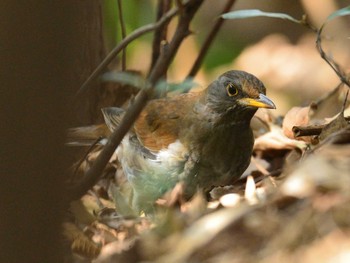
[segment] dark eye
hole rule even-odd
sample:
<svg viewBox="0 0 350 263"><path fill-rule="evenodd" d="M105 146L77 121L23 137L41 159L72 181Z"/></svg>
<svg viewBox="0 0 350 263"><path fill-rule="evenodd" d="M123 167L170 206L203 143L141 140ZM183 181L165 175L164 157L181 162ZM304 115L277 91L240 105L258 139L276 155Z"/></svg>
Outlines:
<svg viewBox="0 0 350 263"><path fill-rule="evenodd" d="M230 97L235 96L238 94L238 89L233 85L235 84L229 83L226 85L226 89L227 93Z"/></svg>

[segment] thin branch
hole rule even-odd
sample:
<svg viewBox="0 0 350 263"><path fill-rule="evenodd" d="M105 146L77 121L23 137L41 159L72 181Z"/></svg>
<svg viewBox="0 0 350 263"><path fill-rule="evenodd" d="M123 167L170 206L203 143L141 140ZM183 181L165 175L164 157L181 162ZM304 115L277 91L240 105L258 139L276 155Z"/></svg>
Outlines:
<svg viewBox="0 0 350 263"><path fill-rule="evenodd" d="M122 4L122 0L119 0L117 1L118 5L118 12L121 29L122 37L122 39L125 39L126 35L126 30L124 21L123 16ZM125 71L126 69L126 47L124 47L122 51L122 71Z"/></svg>
<svg viewBox="0 0 350 263"><path fill-rule="evenodd" d="M183 13L184 7L184 3L183 5L182 0L177 0L175 1L178 8L179 8L179 12L182 13Z"/></svg>
<svg viewBox="0 0 350 263"><path fill-rule="evenodd" d="M319 29L317 31L317 28L310 24L308 20L306 15L304 15L301 21L301 24L309 28L314 32L317 34L316 42L316 46L319 53L322 59L324 59L326 62L333 70L337 75L341 81L343 83L349 87L350 89L350 81L349 79L344 72L343 73L340 67L334 60L327 56L322 47L322 43L321 36L324 26L324 25Z"/></svg>
<svg viewBox="0 0 350 263"><path fill-rule="evenodd" d="M155 84L167 70L180 45L183 40L189 33L189 25L194 15L204 0L189 0L184 6L184 11L181 15L175 34L166 52L162 53L148 78L149 85L143 89L138 93L132 106L128 109L119 126L111 135L106 145L95 161L91 168L87 172L82 182L77 185L69 186L68 193L70 199L78 199L90 189L94 185L95 185L112 155L146 104ZM155 24L160 24L160 21L165 21L165 17ZM176 14L177 9L174 10L174 14ZM154 25L151 29L154 30ZM169 11L167 17L169 17Z"/></svg>
<svg viewBox="0 0 350 263"><path fill-rule="evenodd" d="M164 40L166 40L167 30L167 23L166 23L160 27L155 31L152 46L152 50L151 69L153 68L160 54L161 49L161 45ZM169 0L158 0L157 11L157 21L159 21L164 14L165 13L169 11L171 1Z"/></svg>
<svg viewBox="0 0 350 263"><path fill-rule="evenodd" d="M328 124L328 123L326 124L317 125L301 126L293 126L292 131L294 135L295 139L296 138L304 136L316 136L320 135L322 131ZM346 120L344 121L350 122L350 117L348 116L344 118ZM342 113L343 115L343 110ZM346 97L347 99L347 96Z"/></svg>
<svg viewBox="0 0 350 263"><path fill-rule="evenodd" d="M211 45L224 21L224 19L220 17L219 17L208 35L200 51L197 58L192 67L188 75L188 77L193 77L197 74L208 51ZM229 12L236 0L228 0L224 8L221 13L221 14Z"/></svg>
<svg viewBox="0 0 350 263"><path fill-rule="evenodd" d="M101 152L96 159L91 168L87 171L83 180L75 185L69 185L67 190L68 190L69 199L74 200L79 198L87 192L92 186L96 184L109 160L127 132L145 105L148 99L148 95L145 89L142 89L138 94L132 107L126 112L124 117L119 126L111 135L107 143Z"/></svg>
<svg viewBox="0 0 350 263"><path fill-rule="evenodd" d="M309 20L307 15L305 13L302 17L301 21L300 19L300 23L303 27L304 26L309 29L315 33L319 32L318 31L318 30L315 26L311 24Z"/></svg>
<svg viewBox="0 0 350 263"><path fill-rule="evenodd" d="M325 60L326 62L333 70L337 75L341 81L343 83L349 87L350 89L350 83L349 79L345 74L340 68L338 64L329 57L326 54L322 48L321 41L321 35L323 28L322 26L318 31L317 34L316 46L321 56L321 58Z"/></svg>
<svg viewBox="0 0 350 263"><path fill-rule="evenodd" d="M139 28L134 31L120 42L106 57L99 65L89 77L82 85L74 97L77 98L81 94L86 91L89 86L103 71L119 53L121 51L130 43L141 36L154 30L155 30L164 24L169 22L171 18L173 18L178 12L178 8L174 8L166 13L158 22L146 25Z"/></svg>
<svg viewBox="0 0 350 263"><path fill-rule="evenodd" d="M75 178L77 174L79 169L82 164L87 158L89 154L97 144L98 143L103 139L102 136L99 136L89 147L87 151L85 153L83 157L84 158L81 158L76 167L74 171L73 175Z"/></svg>
<svg viewBox="0 0 350 263"><path fill-rule="evenodd" d="M304 136L311 136L320 135L323 129L326 125L311 125L309 126L293 126L292 131L294 135L295 139L296 138Z"/></svg>
<svg viewBox="0 0 350 263"><path fill-rule="evenodd" d="M189 25L194 15L197 11L200 6L203 2L203 0L191 0L186 3L181 5L183 9L180 15L180 19L173 38L165 50L161 54L154 67L150 73L148 77L150 83L155 83L161 76L165 74L178 49L184 38L186 38L190 33Z"/></svg>

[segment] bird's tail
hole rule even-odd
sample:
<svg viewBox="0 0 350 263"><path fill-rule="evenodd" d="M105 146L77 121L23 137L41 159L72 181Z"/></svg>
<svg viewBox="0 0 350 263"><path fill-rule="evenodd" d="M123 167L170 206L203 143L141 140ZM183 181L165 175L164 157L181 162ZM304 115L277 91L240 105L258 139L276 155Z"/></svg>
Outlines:
<svg viewBox="0 0 350 263"><path fill-rule="evenodd" d="M93 144L100 145L104 145L107 141L107 139L110 134L110 132L106 124L98 124L100 125L95 125L79 127L71 128L67 130L67 139L66 144L69 146L89 146Z"/></svg>

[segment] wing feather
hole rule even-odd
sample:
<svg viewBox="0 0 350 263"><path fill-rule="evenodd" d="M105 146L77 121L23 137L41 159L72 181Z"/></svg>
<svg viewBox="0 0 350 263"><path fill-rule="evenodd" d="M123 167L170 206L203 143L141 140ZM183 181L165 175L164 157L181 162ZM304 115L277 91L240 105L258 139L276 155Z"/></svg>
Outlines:
<svg viewBox="0 0 350 263"><path fill-rule="evenodd" d="M106 108L102 108L101 111L102 111L105 122L108 128L113 132L119 125L123 116L124 116L125 110L122 109L117 107L108 107Z"/></svg>
<svg viewBox="0 0 350 263"><path fill-rule="evenodd" d="M174 142L178 139L179 132L185 115L192 109L195 102L198 97L198 93L187 93L171 98L167 98L150 101L146 107L142 112L135 123L134 130L142 145L153 152L157 152L168 147L168 145Z"/></svg>

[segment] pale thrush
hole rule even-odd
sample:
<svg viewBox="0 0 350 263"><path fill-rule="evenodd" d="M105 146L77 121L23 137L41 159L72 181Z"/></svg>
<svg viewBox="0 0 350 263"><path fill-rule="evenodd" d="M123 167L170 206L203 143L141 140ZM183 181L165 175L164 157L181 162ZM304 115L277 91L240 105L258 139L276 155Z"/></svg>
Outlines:
<svg viewBox="0 0 350 263"><path fill-rule="evenodd" d="M197 189L209 190L214 186L219 186L231 184L242 175L249 164L252 152L254 140L250 124L252 118L258 108L275 108L274 104L266 95L266 90L262 82L254 76L246 72L233 70L226 72L220 76L203 91L182 94L173 97L151 100L140 114L133 127L125 137L118 149L118 157L125 173L134 190L133 205L137 210L149 210L155 200L174 187L177 182L183 181L185 186L185 193L188 198L195 193ZM112 130L116 129L124 111L119 108L103 108L103 113L107 126Z"/></svg>

